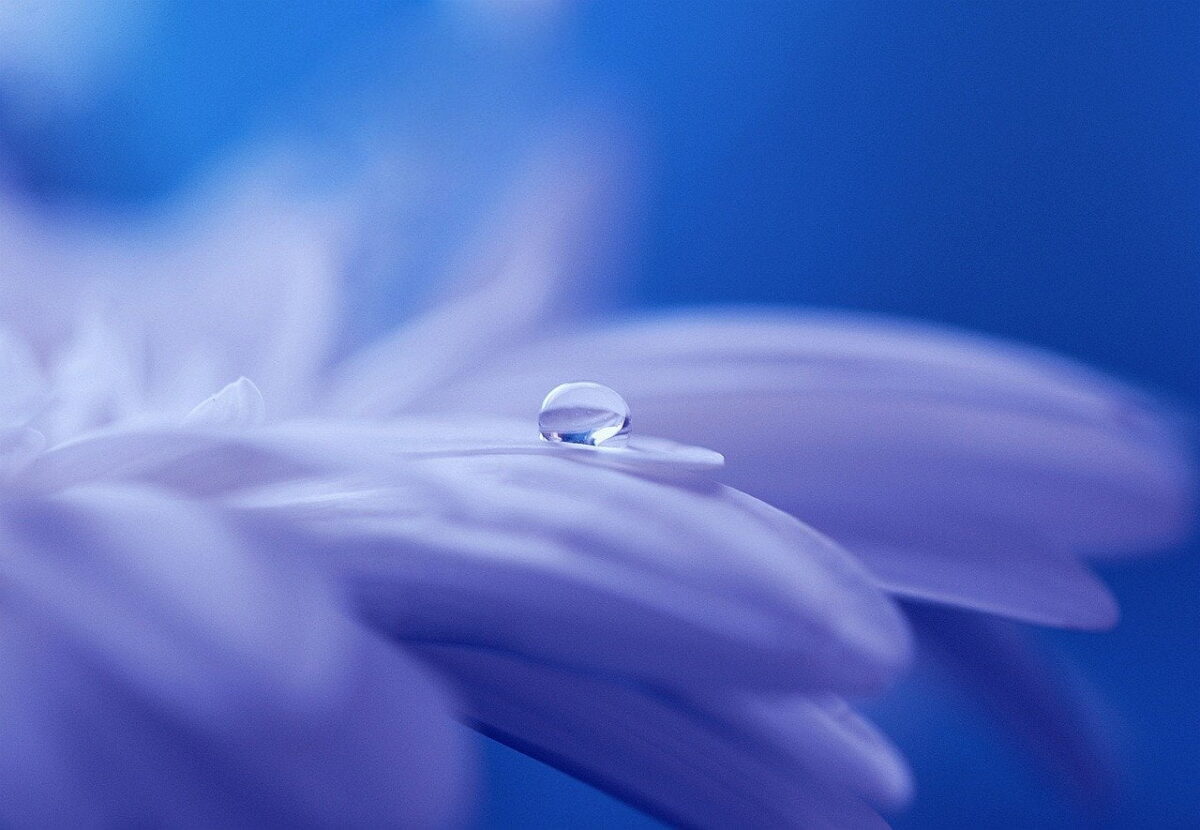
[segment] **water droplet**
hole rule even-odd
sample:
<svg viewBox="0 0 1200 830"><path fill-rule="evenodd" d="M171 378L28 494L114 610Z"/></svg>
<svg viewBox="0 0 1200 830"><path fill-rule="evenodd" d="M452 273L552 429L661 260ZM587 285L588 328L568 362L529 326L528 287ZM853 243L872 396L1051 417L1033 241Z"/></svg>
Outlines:
<svg viewBox="0 0 1200 830"><path fill-rule="evenodd" d="M547 395L542 404L538 419L539 432L546 441L596 446L618 446L626 444L630 428L630 414L628 406L622 397L610 388L594 382L573 382L558 385Z"/></svg>

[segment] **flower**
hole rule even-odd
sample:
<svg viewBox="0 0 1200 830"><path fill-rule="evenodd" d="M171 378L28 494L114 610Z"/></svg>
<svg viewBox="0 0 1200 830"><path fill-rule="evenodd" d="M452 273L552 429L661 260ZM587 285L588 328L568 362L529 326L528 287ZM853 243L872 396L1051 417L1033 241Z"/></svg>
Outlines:
<svg viewBox="0 0 1200 830"><path fill-rule="evenodd" d="M2 636L7 766L0 817L22 825L51 808L68 823L444 824L459 819L471 773L450 715L669 820L687 825L869 827L911 795L904 760L846 700L882 690L909 660L910 628L896 598L1075 628L1112 624L1116 607L1080 555L1166 545L1187 527L1190 471L1170 428L1150 402L1110 380L1037 352L914 324L859 318L728 311L571 330L562 302L593 293L563 280L588 219L595 171L551 152L534 168L448 300L380 341L339 357L335 301L365 243L346 202L307 203L247 175L221 209L141 240L62 231L10 202L0 314L8 325L0 532L12 554L0 566L7 625ZM569 371L620 389L633 405L635 431L719 448L730 459L718 482L622 455L543 444L530 408ZM924 641L972 625L914 605ZM1035 675L1020 693L1047 694Z"/></svg>

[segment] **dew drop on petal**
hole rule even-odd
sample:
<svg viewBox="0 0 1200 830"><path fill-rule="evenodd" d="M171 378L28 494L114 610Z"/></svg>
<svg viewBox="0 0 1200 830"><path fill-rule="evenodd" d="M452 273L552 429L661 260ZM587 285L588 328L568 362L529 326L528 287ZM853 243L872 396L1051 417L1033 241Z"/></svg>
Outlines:
<svg viewBox="0 0 1200 830"><path fill-rule="evenodd" d="M538 419L539 432L546 441L596 446L619 446L626 443L630 429L630 412L625 400L612 388L593 382L572 382L559 385L549 392L542 404Z"/></svg>

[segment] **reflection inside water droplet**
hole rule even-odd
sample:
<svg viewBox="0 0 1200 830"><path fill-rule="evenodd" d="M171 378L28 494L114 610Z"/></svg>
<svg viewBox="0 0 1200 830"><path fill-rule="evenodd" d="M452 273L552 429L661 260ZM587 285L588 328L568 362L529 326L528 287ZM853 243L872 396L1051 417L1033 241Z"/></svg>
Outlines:
<svg viewBox="0 0 1200 830"><path fill-rule="evenodd" d="M542 438L548 441L595 446L622 446L627 442L630 429L630 414L628 406L622 397L611 388L594 382L572 382L558 385L544 398L538 418L538 425Z"/></svg>

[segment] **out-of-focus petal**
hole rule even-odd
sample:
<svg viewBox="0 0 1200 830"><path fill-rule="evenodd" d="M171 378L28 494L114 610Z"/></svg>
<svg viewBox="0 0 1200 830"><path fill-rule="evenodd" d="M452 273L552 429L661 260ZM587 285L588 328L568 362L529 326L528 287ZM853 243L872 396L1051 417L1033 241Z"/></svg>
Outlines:
<svg viewBox="0 0 1200 830"><path fill-rule="evenodd" d="M37 430L27 427L18 426L14 427L0 427L0 482L24 470L45 448L47 443L45 436Z"/></svg>
<svg viewBox="0 0 1200 830"><path fill-rule="evenodd" d="M581 273L594 267L600 251L612 244L599 240L606 223L600 219L606 199L611 199L620 162L615 135L570 134L542 150L526 174L519 177L506 204L458 259L443 280L456 294L390 336L352 356L332 374L326 406L336 414L377 415L393 413L418 401L500 350L532 338L566 317L593 310L604 288L582 284Z"/></svg>
<svg viewBox="0 0 1200 830"><path fill-rule="evenodd" d="M495 454L414 458L362 481L286 484L237 496L236 504L256 515L285 517L316 534L315 545L332 570L348 582L363 611L379 628L404 639L492 647L550 663L641 677L665 686L699 683L770 688L879 689L907 659L907 633L891 605L851 556L791 517L731 489L707 482L664 482L558 455Z"/></svg>
<svg viewBox="0 0 1200 830"><path fill-rule="evenodd" d="M421 653L457 682L465 702L467 719L484 733L595 785L672 824L686 827L843 828L855 830L886 825L864 800L876 795L893 804L907 797L907 772L895 752L871 729L832 727L826 705L800 698L760 704L757 708L726 702L726 706L697 706L678 696L666 695L625 683L531 663L501 652L440 645L422 647Z"/></svg>
<svg viewBox="0 0 1200 830"><path fill-rule="evenodd" d="M966 687L999 722L1007 734L1040 757L1090 806L1109 803L1117 776L1115 752L1080 688L1065 676L1061 665L1054 665L1039 652L1024 632L1011 623L942 607L911 603L904 607L917 632L920 650L934 659L951 679Z"/></svg>
<svg viewBox="0 0 1200 830"><path fill-rule="evenodd" d="M268 567L245 552L246 538L213 513L146 490L79 490L53 499L0 502L0 746L0 822L14 826L438 826L462 816L465 756L440 689L423 672L349 620L314 582L287 568Z"/></svg>
<svg viewBox="0 0 1200 830"><path fill-rule="evenodd" d="M107 277L123 300L125 316L146 329L152 387L164 395L160 408L188 400L193 403L234 376L252 376L279 414L292 414L309 401L317 373L329 358L335 322L339 259L344 242L344 228L326 209L293 191L282 172L286 158L240 166L226 173L225 180L188 202L189 213L163 226L129 252L137 278L118 283ZM190 378L194 385L184 389L181 382Z"/></svg>
<svg viewBox="0 0 1200 830"><path fill-rule="evenodd" d="M20 339L0 326L0 377L4 387L0 395L0 429L25 425L45 406L48 392L45 378L38 365L31 349Z"/></svg>
<svg viewBox="0 0 1200 830"><path fill-rule="evenodd" d="M140 369L144 355L140 352L141 341L130 332L117 330L108 316L89 312L79 323L72 339L56 357L50 379L52 395L49 405L37 422L54 443L84 431L106 426L132 416L142 408L144 402L146 378Z"/></svg>
<svg viewBox="0 0 1200 830"><path fill-rule="evenodd" d="M148 425L97 431L49 449L20 472L19 485L27 490L51 492L82 484L105 482L141 482L193 496L205 496L333 470L343 470L354 456L314 449L286 446L281 449L278 443L225 429L201 428L187 429L175 426Z"/></svg>
<svg viewBox="0 0 1200 830"><path fill-rule="evenodd" d="M1035 537L1028 529L1001 522L990 516L959 515L946 518L937 533L918 537L911 526L897 526L888 545L844 539L844 543L867 565L883 587L898 595L993 613L1036 624L1090 630L1112 628L1120 616L1115 598L1093 572L1059 544Z"/></svg>
<svg viewBox="0 0 1200 830"><path fill-rule="evenodd" d="M906 549L905 557L884 567L889 584L912 593L1029 618L1063 616L1063 608L1004 607L1013 585L989 585L997 551L1013 543L1011 528L1022 528L1024 558L1048 557L1043 568L1091 602L1070 625L1102 624L1105 604L1082 572L1063 564L1064 554L1151 548L1177 541L1191 519L1192 478L1187 454L1163 416L1142 395L1060 359L986 339L923 327L843 316L715 314L637 323L529 346L479 366L469 380L421 402L430 409L532 413L544 392L570 375L606 383L630 401L634 428L713 447L728 457L723 480L786 509L877 562L880 551ZM948 579L951 556L977 560L979 580ZM932 583L921 583L922 568L906 566L929 550Z"/></svg>
<svg viewBox="0 0 1200 830"><path fill-rule="evenodd" d="M127 348L136 337L138 378L146 390L145 406L161 410L190 407L234 376L252 375L279 413L293 413L311 397L317 372L329 361L345 227L329 208L302 197L286 179L285 154L236 165L215 185L199 190L154 219L117 226L45 216L7 194L0 195L0 321L20 331L48 355L72 339L79 315L97 304L107 311L103 324L116 332ZM74 387L64 382L55 390L71 401Z"/></svg>

